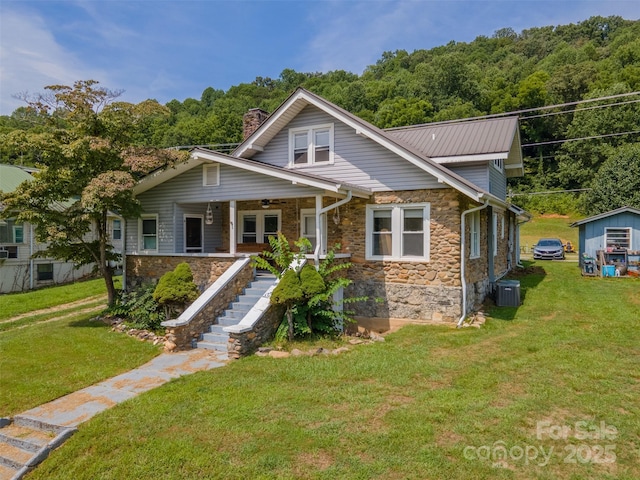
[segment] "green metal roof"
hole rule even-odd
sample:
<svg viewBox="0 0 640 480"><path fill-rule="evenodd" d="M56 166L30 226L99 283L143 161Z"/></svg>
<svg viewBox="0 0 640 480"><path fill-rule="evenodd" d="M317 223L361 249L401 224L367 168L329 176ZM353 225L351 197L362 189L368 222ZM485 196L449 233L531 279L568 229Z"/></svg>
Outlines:
<svg viewBox="0 0 640 480"><path fill-rule="evenodd" d="M19 185L25 181L30 181L34 179L28 172L16 166L4 164L0 164L0 191L6 193L13 192Z"/></svg>

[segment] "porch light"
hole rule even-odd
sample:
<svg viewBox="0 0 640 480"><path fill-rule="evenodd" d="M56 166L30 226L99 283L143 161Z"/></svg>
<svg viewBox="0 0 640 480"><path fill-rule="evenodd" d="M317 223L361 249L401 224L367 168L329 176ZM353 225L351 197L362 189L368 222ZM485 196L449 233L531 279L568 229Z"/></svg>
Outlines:
<svg viewBox="0 0 640 480"><path fill-rule="evenodd" d="M209 225L213 224L213 211L212 211L210 203L209 203L206 211L205 218L205 222L208 226Z"/></svg>
<svg viewBox="0 0 640 480"><path fill-rule="evenodd" d="M262 199L261 202L262 208L266 209L269 208L270 202L270 200L266 199Z"/></svg>

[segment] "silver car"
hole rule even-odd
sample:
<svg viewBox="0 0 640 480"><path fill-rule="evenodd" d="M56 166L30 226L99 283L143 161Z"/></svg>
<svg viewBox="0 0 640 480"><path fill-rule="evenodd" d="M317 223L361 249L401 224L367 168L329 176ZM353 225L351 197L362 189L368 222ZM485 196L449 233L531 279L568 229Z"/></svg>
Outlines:
<svg viewBox="0 0 640 480"><path fill-rule="evenodd" d="M565 256L564 246L561 240L556 238L543 238L538 241L533 250L533 259L564 260Z"/></svg>

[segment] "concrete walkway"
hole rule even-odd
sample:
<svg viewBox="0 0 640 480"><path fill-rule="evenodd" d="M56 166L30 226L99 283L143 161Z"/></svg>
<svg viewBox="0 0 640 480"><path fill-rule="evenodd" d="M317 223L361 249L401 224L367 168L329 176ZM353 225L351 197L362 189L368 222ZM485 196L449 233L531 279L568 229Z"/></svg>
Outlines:
<svg viewBox="0 0 640 480"><path fill-rule="evenodd" d="M17 415L9 423L8 419L0 419L0 445L0 480L6 478L18 479L45 458L52 449L57 447L71 435L77 426L103 411L115 405L181 376L223 366L227 361L226 353L212 351L201 349L195 349L189 351L173 353L163 353L140 367L89 387L83 389ZM51 431L57 438L45 444L23 445L11 438L11 430L26 428ZM35 454L28 456L24 449ZM20 436L24 437L25 433L21 431ZM5 441L7 445L3 448Z"/></svg>

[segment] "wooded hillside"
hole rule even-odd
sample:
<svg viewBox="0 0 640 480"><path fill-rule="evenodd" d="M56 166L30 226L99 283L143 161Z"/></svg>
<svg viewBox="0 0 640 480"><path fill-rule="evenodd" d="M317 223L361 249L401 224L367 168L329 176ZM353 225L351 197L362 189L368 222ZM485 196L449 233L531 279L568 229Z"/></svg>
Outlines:
<svg viewBox="0 0 640 480"><path fill-rule="evenodd" d="M532 28L518 33L509 28L497 30L491 38L482 36L469 43L452 43L427 50L384 52L379 60L360 75L343 71L323 73L303 73L285 69L277 79L258 77L251 83L234 86L227 91L206 88L198 99L172 100L166 104L172 114L152 120L138 136L138 143L166 147L239 143L242 133L242 116L248 109L258 107L271 112L298 86L311 90L381 128L520 111L523 151L526 157L526 176L511 183L513 191L531 191L587 188L592 186L600 168L623 145L639 142L640 123L640 21L625 20L619 17L593 17L577 24ZM24 107L9 116L0 117L0 134L18 130L43 128L41 119ZM10 149L0 138L1 162L33 164L38 159ZM632 172L640 173L640 158L630 161ZM572 104L551 109L525 111L541 106ZM585 100L613 96L608 100L571 104ZM589 140L562 141L585 137Z"/></svg>

